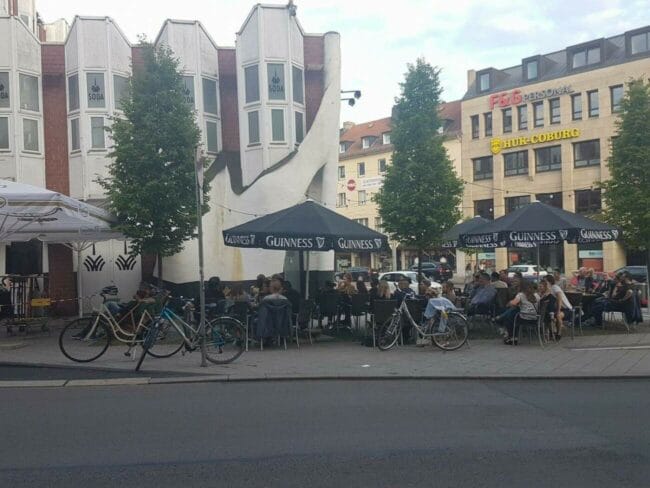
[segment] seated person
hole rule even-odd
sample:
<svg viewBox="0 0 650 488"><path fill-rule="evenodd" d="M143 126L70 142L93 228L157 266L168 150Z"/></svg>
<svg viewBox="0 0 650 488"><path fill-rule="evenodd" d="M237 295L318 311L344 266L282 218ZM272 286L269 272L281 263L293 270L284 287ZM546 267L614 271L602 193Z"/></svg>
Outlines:
<svg viewBox="0 0 650 488"><path fill-rule="evenodd" d="M272 279L270 282L269 289L270 293L269 293L263 297L262 301L269 300L289 300L282 294L283 288L283 282L279 279Z"/></svg>
<svg viewBox="0 0 650 488"><path fill-rule="evenodd" d="M411 299L415 298L415 293L410 287L410 281L407 277L403 277L398 281L398 286L394 293L393 292L392 298L397 300L397 306L399 307L404 300L405 299Z"/></svg>
<svg viewBox="0 0 650 488"><path fill-rule="evenodd" d="M557 331L555 336L558 341L561 337L562 329L562 322L566 317L566 320L573 320L573 307L562 289L555 283L555 279L553 275L546 275L543 279L549 284L551 294L556 298L556 309L554 310L555 314Z"/></svg>
<svg viewBox="0 0 650 488"><path fill-rule="evenodd" d="M491 278L492 286L497 289L504 288L502 289L507 289L509 285L505 282L501 280L501 276L500 274L496 272L492 272L491 274Z"/></svg>
<svg viewBox="0 0 650 488"><path fill-rule="evenodd" d="M530 282L526 281L522 281L520 285L520 290L512 301L508 302L508 310L499 317L506 327L507 335L504 339L504 343L508 345L513 345L517 343L517 332L515 329L515 323L517 315L523 320L535 320L537 317L537 309L539 301L539 296L534 290Z"/></svg>
<svg viewBox="0 0 650 488"><path fill-rule="evenodd" d="M257 295L256 296L256 303L259 304L264 297L271 293L270 290L271 279L269 278L265 278L262 283L261 287Z"/></svg>
<svg viewBox="0 0 650 488"><path fill-rule="evenodd" d="M392 297L389 284L387 280L379 280L377 287L376 297L371 295L371 302L376 299L379 300L390 300Z"/></svg>
<svg viewBox="0 0 650 488"><path fill-rule="evenodd" d="M492 313L492 309L496 298L496 289L490 284L490 277L487 273L483 272L479 274L478 285L470 299L468 310L468 315L474 315L479 314L484 315L488 315Z"/></svg>
<svg viewBox="0 0 650 488"><path fill-rule="evenodd" d="M591 308L592 317L584 323L588 325L594 325L601 328L603 324L603 313L611 311L628 313L633 305L633 296L634 292L628 281L622 275L616 278L617 282L613 291L609 297L600 298L595 301Z"/></svg>
<svg viewBox="0 0 650 488"><path fill-rule="evenodd" d="M132 300L126 303L119 303L115 301L108 301L104 303L106 308L116 320L119 320L123 314L127 313L142 303L150 304L155 302L155 300L151 295L151 291L148 285L141 285L140 287L134 295Z"/></svg>
<svg viewBox="0 0 650 488"><path fill-rule="evenodd" d="M344 314L343 324L347 326L351 326L351 296L358 294L358 290L353 280L351 273L345 273L337 288L340 298L339 302L340 312Z"/></svg>
<svg viewBox="0 0 650 488"><path fill-rule="evenodd" d="M299 310L301 298L301 293L293 288L291 282L285 280L283 283L283 288L282 293L291 303L294 314L297 314Z"/></svg>
<svg viewBox="0 0 650 488"><path fill-rule="evenodd" d="M551 292L551 288L547 280L542 279L539 283L538 288L538 293L540 298L538 310L541 310L545 305L545 317L543 317L544 322L551 338L556 337L554 336L562 329L557 327L556 317L557 303L556 297Z"/></svg>
<svg viewBox="0 0 650 488"><path fill-rule="evenodd" d="M249 294L255 299L256 299L263 285L264 281L266 278L263 274L259 274L256 278L256 280L254 284L250 287L250 292Z"/></svg>
<svg viewBox="0 0 650 488"><path fill-rule="evenodd" d="M420 299L424 299L429 300L427 299L434 297L435 291L431 286L431 282L427 279L422 279L418 284L418 292L416 298Z"/></svg>
<svg viewBox="0 0 650 488"><path fill-rule="evenodd" d="M317 302L321 311L323 310L323 305L326 299L325 297L335 295L338 299L338 294L336 290L336 286L334 282L330 281L326 281L322 289L318 293L317 298ZM334 324L334 315L327 315L328 324ZM319 318L319 326L321 326L321 322L324 317L322 314Z"/></svg>
<svg viewBox="0 0 650 488"><path fill-rule="evenodd" d="M233 286L229 293L227 298L233 302L245 302L250 304L253 301L249 294L244 291L244 285L238 284Z"/></svg>
<svg viewBox="0 0 650 488"><path fill-rule="evenodd" d="M448 299L455 307L457 303L457 298L454 287L453 283L450 281L446 281L448 282L443 283L442 292L442 297Z"/></svg>

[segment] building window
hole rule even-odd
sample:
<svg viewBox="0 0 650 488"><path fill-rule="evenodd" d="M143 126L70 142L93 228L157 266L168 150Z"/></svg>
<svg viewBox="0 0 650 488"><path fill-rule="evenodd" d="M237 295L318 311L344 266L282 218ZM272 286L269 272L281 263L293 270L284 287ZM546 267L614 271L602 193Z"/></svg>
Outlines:
<svg viewBox="0 0 650 488"><path fill-rule="evenodd" d="M217 87L217 84L215 80L210 79L206 78L202 78L203 109L205 113L216 115L218 114Z"/></svg>
<svg viewBox="0 0 650 488"><path fill-rule="evenodd" d="M630 36L630 54L634 55L650 51L650 32L645 32L637 34Z"/></svg>
<svg viewBox="0 0 650 488"><path fill-rule="evenodd" d="M122 101L127 97L129 84L128 83L128 78L118 75L113 75L114 104L116 109L121 109Z"/></svg>
<svg viewBox="0 0 650 488"><path fill-rule="evenodd" d="M601 59L601 55L600 46L594 47L589 47L573 52L572 57L572 68L575 69L595 64L600 63Z"/></svg>
<svg viewBox="0 0 650 488"><path fill-rule="evenodd" d="M248 113L248 140L249 144L256 144L260 142L259 119L259 111L252 111Z"/></svg>
<svg viewBox="0 0 650 488"><path fill-rule="evenodd" d="M296 143L301 143L304 139L304 118L302 112L295 112L295 125L296 139Z"/></svg>
<svg viewBox="0 0 650 488"><path fill-rule="evenodd" d="M600 164L600 140L591 140L575 143L573 144L574 156L574 163L575 167L596 166Z"/></svg>
<svg viewBox="0 0 650 488"><path fill-rule="evenodd" d="M343 207L347 206L346 195L346 193L344 192L342 193L338 193L337 196L337 207Z"/></svg>
<svg viewBox="0 0 650 488"><path fill-rule="evenodd" d="M474 201L474 216L479 216L491 220L495 219L494 218L493 199L487 199L485 200L478 200Z"/></svg>
<svg viewBox="0 0 650 488"><path fill-rule="evenodd" d="M473 178L476 182L478 180L493 179L493 158L494 157L490 156L485 157L473 159Z"/></svg>
<svg viewBox="0 0 650 488"><path fill-rule="evenodd" d="M38 78L34 76L26 75L21 73L19 76L20 108L26 110L35 111L39 111L39 101Z"/></svg>
<svg viewBox="0 0 650 488"><path fill-rule="evenodd" d="M9 76L9 72L0 72L0 108L10 108L10 97Z"/></svg>
<svg viewBox="0 0 650 488"><path fill-rule="evenodd" d="M507 197L505 199L505 213L508 214L520 208L521 208L530 203L530 195L525 195L527 196Z"/></svg>
<svg viewBox="0 0 650 488"><path fill-rule="evenodd" d="M374 137L367 136L362 138L362 147L363 149L367 149L372 145Z"/></svg>
<svg viewBox="0 0 650 488"><path fill-rule="evenodd" d="M493 113L489 112L488 113L484 113L484 128L485 136L488 137L492 136L493 132L492 123L492 114Z"/></svg>
<svg viewBox="0 0 650 488"><path fill-rule="evenodd" d="M80 150L80 141L79 122L79 118L75 118L70 120L71 134L71 151L76 151Z"/></svg>
<svg viewBox="0 0 650 488"><path fill-rule="evenodd" d="M525 79L528 80L533 80L538 78L538 61L536 60L532 60L525 63Z"/></svg>
<svg viewBox="0 0 650 488"><path fill-rule="evenodd" d="M548 193L536 194L535 197L539 202L546 204L550 206L562 209L563 208L562 201L562 192L556 192L554 193Z"/></svg>
<svg viewBox="0 0 650 488"><path fill-rule="evenodd" d="M490 89L490 73L488 72L486 73L481 73L479 76L479 91L484 92L482 91L486 91Z"/></svg>
<svg viewBox="0 0 650 488"><path fill-rule="evenodd" d="M387 132L382 134L382 141L383 145L386 145L391 144L391 133L389 132Z"/></svg>
<svg viewBox="0 0 650 488"><path fill-rule="evenodd" d="M377 232L382 232L382 221L381 217L375 217L375 230L379 231Z"/></svg>
<svg viewBox="0 0 650 488"><path fill-rule="evenodd" d="M378 172L381 174L385 173L387 168L386 159L379 159L378 162Z"/></svg>
<svg viewBox="0 0 650 488"><path fill-rule="evenodd" d="M561 170L562 163L561 156L561 146L556 146L546 147L535 150L536 166L536 172L544 172L556 170Z"/></svg>
<svg viewBox="0 0 650 488"><path fill-rule="evenodd" d="M359 190L358 193L358 204L361 205L365 205L366 203L366 191L364 190Z"/></svg>
<svg viewBox="0 0 650 488"><path fill-rule="evenodd" d="M285 142L284 123L284 109L272 109L271 112L272 134L272 142Z"/></svg>
<svg viewBox="0 0 650 488"><path fill-rule="evenodd" d="M620 112L621 107L621 101L623 97L624 90L622 85L618 85L610 87L611 109L612 113Z"/></svg>
<svg viewBox="0 0 650 488"><path fill-rule="evenodd" d="M68 111L71 112L79 109L79 85L78 76L79 75L75 74L68 77Z"/></svg>
<svg viewBox="0 0 650 488"><path fill-rule="evenodd" d="M339 145L339 152L341 153L345 153L347 150L347 143L343 142L342 141Z"/></svg>
<svg viewBox="0 0 650 488"><path fill-rule="evenodd" d="M599 105L598 90L595 90L587 92L588 103L589 117L599 117Z"/></svg>
<svg viewBox="0 0 650 488"><path fill-rule="evenodd" d="M527 115L527 105L517 106L518 118L518 129L521 130L527 130L528 128Z"/></svg>
<svg viewBox="0 0 650 488"><path fill-rule="evenodd" d="M368 227L368 218L359 218L353 220L358 223L367 227Z"/></svg>
<svg viewBox="0 0 650 488"><path fill-rule="evenodd" d="M523 175L528 174L528 150L504 154L504 172L505 176L510 176Z"/></svg>
<svg viewBox="0 0 650 488"><path fill-rule="evenodd" d="M93 149L105 149L105 140L104 117L91 117L91 143Z"/></svg>
<svg viewBox="0 0 650 488"><path fill-rule="evenodd" d="M218 153L218 127L216 122L212 121L206 121L206 148L208 153Z"/></svg>
<svg viewBox="0 0 650 488"><path fill-rule="evenodd" d="M559 124L561 120L560 109L560 98L555 98L550 100L549 101L550 124Z"/></svg>
<svg viewBox="0 0 650 488"><path fill-rule="evenodd" d="M338 179L340 180L345 179L346 175L345 168L345 166L341 165L339 166L338 167Z"/></svg>
<svg viewBox="0 0 650 488"><path fill-rule="evenodd" d="M105 96L104 73L87 73L87 90L88 108L101 108L105 107Z"/></svg>
<svg viewBox="0 0 650 488"><path fill-rule="evenodd" d="M581 94L576 94L571 96L572 110L572 120L582 120L582 101Z"/></svg>
<svg viewBox="0 0 650 488"><path fill-rule="evenodd" d="M28 151L39 152L39 144L38 121L31 119L23 119L23 150Z"/></svg>
<svg viewBox="0 0 650 488"><path fill-rule="evenodd" d="M504 133L508 133L512 132L512 108L507 108L502 110L503 126L503 131Z"/></svg>
<svg viewBox="0 0 650 488"><path fill-rule="evenodd" d="M245 88L245 103L256 102L260 100L259 83L259 74L258 65L256 64L244 68Z"/></svg>
<svg viewBox="0 0 650 488"><path fill-rule="evenodd" d="M269 63L267 66L267 78L269 98L271 100L285 100L285 85L284 64L278 63Z"/></svg>
<svg viewBox="0 0 650 488"><path fill-rule="evenodd" d="M183 76L183 97L186 103L188 103L194 110L195 106L195 98L194 77L192 76Z"/></svg>
<svg viewBox="0 0 650 488"><path fill-rule="evenodd" d="M292 66L292 72L293 94L293 101L299 103L304 104L304 93L303 74L303 70L295 66Z"/></svg>
<svg viewBox="0 0 650 488"><path fill-rule="evenodd" d="M479 117L478 115L475 115L471 116L471 125L472 139L478 139L479 137Z"/></svg>
<svg viewBox="0 0 650 488"><path fill-rule="evenodd" d="M365 176L365 162L361 162L357 164L357 173L359 177Z"/></svg>
<svg viewBox="0 0 650 488"><path fill-rule="evenodd" d="M10 149L9 140L9 121L8 117L0 117L0 151L6 151Z"/></svg>
<svg viewBox="0 0 650 488"><path fill-rule="evenodd" d="M543 127L544 125L543 103L541 100L540 102L536 102L532 104L533 109L534 123L534 127Z"/></svg>
<svg viewBox="0 0 650 488"><path fill-rule="evenodd" d="M597 213L601 211L602 207L600 190L575 190L575 205L576 213L586 214Z"/></svg>

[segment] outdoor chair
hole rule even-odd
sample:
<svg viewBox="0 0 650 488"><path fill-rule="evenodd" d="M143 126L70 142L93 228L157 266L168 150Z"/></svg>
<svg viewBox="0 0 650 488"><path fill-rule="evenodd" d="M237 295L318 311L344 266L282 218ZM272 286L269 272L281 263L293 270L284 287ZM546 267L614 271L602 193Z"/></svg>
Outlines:
<svg viewBox="0 0 650 488"><path fill-rule="evenodd" d="M310 344L313 344L312 325L313 316L316 306L314 300L310 299L306 300L301 300L298 311L295 315L295 325L296 341L299 348L299 342L298 335L301 329L306 329ZM307 327L303 327L304 324Z"/></svg>
<svg viewBox="0 0 650 488"><path fill-rule="evenodd" d="M568 291L564 293L572 307L572 315L571 320L565 321L566 325L571 329L571 336L572 340L574 339L576 324L579 328L581 336L583 334L582 323L582 316L583 312L582 307L582 294L577 292L572 292Z"/></svg>
<svg viewBox="0 0 650 488"><path fill-rule="evenodd" d="M517 340L521 338L521 332L522 328L526 328L528 330L529 342L532 342L532 334L534 330L537 334L540 345L543 349L544 345L544 329L547 310L547 304L543 303L538 311L537 315L532 319L526 319L521 317L519 313L515 316L514 324L513 337Z"/></svg>
<svg viewBox="0 0 650 488"><path fill-rule="evenodd" d="M386 322L392 315L395 311L397 304L397 300L374 300L372 304L372 318L371 320L372 326L373 348L376 347L376 332L380 326Z"/></svg>
<svg viewBox="0 0 650 488"><path fill-rule="evenodd" d="M249 326L250 308L248 303L244 301L233 302L232 308L231 306L230 310L230 314L244 325L246 335L245 340L245 350L248 351L249 333Z"/></svg>
<svg viewBox="0 0 650 488"><path fill-rule="evenodd" d="M334 327L338 321L338 307L339 297L337 293L326 293L321 295L319 302L319 326L322 326L322 321L325 316L328 320L328 327Z"/></svg>
<svg viewBox="0 0 650 488"><path fill-rule="evenodd" d="M286 338L291 334L292 319L291 303L285 299L269 299L262 300L259 307L256 328L256 336L260 341L260 350L263 350L264 339L276 337L279 345L281 339L284 339L284 348L287 349L287 345Z"/></svg>
<svg viewBox="0 0 650 488"><path fill-rule="evenodd" d="M414 322L418 324L421 324L423 320L424 311L427 305L428 300L424 299L415 299L413 300L406 300L407 308ZM417 336L417 331L413 328L413 334ZM403 338L401 335L400 339L403 345ZM417 337L413 337L413 338L417 339Z"/></svg>
<svg viewBox="0 0 650 488"><path fill-rule="evenodd" d="M357 330L361 329L360 328L360 317L364 316L364 319L367 319L368 305L368 295L366 294L351 295L351 309L350 313L351 317L355 320Z"/></svg>

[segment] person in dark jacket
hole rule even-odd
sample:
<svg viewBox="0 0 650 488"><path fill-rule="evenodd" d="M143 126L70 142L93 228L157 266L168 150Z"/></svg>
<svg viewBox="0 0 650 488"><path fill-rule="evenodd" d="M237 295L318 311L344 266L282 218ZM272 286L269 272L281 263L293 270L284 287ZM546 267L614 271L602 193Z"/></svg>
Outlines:
<svg viewBox="0 0 650 488"><path fill-rule="evenodd" d="M295 290L292 286L291 282L285 280L282 284L282 292L281 294L289 300L292 306L293 313L298 313L299 308L301 299L301 295L299 291Z"/></svg>

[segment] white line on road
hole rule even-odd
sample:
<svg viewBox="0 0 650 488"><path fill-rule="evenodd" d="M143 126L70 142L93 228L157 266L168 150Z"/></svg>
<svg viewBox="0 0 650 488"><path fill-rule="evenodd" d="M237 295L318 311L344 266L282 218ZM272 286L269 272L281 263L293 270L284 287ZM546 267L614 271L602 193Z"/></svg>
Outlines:
<svg viewBox="0 0 650 488"><path fill-rule="evenodd" d="M596 347L569 348L573 351L596 351L617 350L645 350L650 349L650 345L637 345L633 346L632 345L628 346L618 346Z"/></svg>

